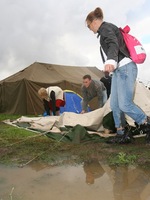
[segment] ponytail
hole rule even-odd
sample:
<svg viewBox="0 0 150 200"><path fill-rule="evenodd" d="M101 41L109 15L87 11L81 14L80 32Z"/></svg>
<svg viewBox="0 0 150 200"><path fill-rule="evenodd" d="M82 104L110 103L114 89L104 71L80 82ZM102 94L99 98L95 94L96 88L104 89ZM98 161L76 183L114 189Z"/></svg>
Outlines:
<svg viewBox="0 0 150 200"><path fill-rule="evenodd" d="M103 17L103 12L101 8L99 7L96 8L96 9L88 14L86 18L86 21L90 21L91 22L95 19L101 19L102 21Z"/></svg>

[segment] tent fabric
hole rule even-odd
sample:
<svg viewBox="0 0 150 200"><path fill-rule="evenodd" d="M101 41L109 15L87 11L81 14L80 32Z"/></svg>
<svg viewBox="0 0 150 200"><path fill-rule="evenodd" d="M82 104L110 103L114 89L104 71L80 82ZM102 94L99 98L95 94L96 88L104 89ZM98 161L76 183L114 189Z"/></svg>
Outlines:
<svg viewBox="0 0 150 200"><path fill-rule="evenodd" d="M67 112L72 112L77 113L79 114L82 110L81 103L82 97L78 94L73 91L69 90L64 90L64 95L65 101L66 103L64 107L60 107L60 113ZM90 107L88 107L88 111L90 111Z"/></svg>
<svg viewBox="0 0 150 200"><path fill-rule="evenodd" d="M110 103L110 99L108 99L104 106L91 112L83 114L84 115L80 114L78 116L74 113L71 113L69 114L65 112L60 118L59 121L60 125L66 125L75 126L76 124L80 124L85 127L92 130L103 131L103 122L104 118L107 114L111 112ZM149 90L145 87L143 83L136 82L135 89L134 99L133 100L137 106L138 106L145 112L147 116L150 116L150 90ZM126 115L126 120L131 126L135 126L133 119Z"/></svg>
<svg viewBox="0 0 150 200"><path fill-rule="evenodd" d="M96 134L89 134L87 130L82 126L78 124L76 126L72 127L66 127L64 132L63 130L63 135L58 133L57 134L52 132L49 132L45 135L48 137L52 139L54 139L58 141L70 143L76 144L85 143L92 142L90 141L96 142L100 142L102 141L102 137L100 135Z"/></svg>
<svg viewBox="0 0 150 200"><path fill-rule="evenodd" d="M100 131L98 132L104 131L103 122L104 117L109 113L111 112L110 105L110 100L109 98L103 107L87 113L83 114L79 114L71 112L65 112L60 116L37 117L32 118L22 116L21 118L17 119L17 123L27 122L31 124L30 128L35 129L43 130L44 131L48 131L55 127L56 127L58 132L60 132L59 129L60 127L69 126L73 127L77 125L78 124L92 131ZM141 83L137 83L135 89L134 102L145 112L147 116L150 116L150 90L146 89L146 87ZM134 122L130 117L126 116L126 119L129 124L129 125L134 126Z"/></svg>
<svg viewBox="0 0 150 200"><path fill-rule="evenodd" d="M103 131L102 121L104 114L108 112L107 106L106 104L103 108L97 109L93 111L83 114L79 114L71 112L64 112L62 115L58 116L50 116L42 117L44 116L34 117L29 117L23 116L12 122L8 121L10 120L4 121L7 123L11 125L12 124L16 124L20 123L21 124L26 123L30 124L30 129L35 130L48 131L54 128L56 132L60 132L59 128L62 127L69 126L73 127L77 125L78 124L92 131Z"/></svg>
<svg viewBox="0 0 150 200"><path fill-rule="evenodd" d="M66 90L64 91L64 95L65 101L66 103L64 107L60 107L60 113L67 112L71 112L80 113L82 111L81 107L81 103L82 97L76 93L70 90Z"/></svg>
<svg viewBox="0 0 150 200"><path fill-rule="evenodd" d="M37 92L41 87L58 86L65 90L71 90L81 95L81 91L82 77L86 74L90 74L93 79L100 80L104 73L95 67L70 66L58 65L50 64L35 62L26 68L7 78L1 81L0 82L0 113L12 114L27 115L38 115L43 113L43 103L39 96Z"/></svg>
<svg viewBox="0 0 150 200"><path fill-rule="evenodd" d="M148 116L150 116L150 90L146 88L144 84L139 82L136 82L135 89L134 101L136 105L142 109L146 114ZM134 126L134 121L128 116L126 116L127 122L132 126Z"/></svg>

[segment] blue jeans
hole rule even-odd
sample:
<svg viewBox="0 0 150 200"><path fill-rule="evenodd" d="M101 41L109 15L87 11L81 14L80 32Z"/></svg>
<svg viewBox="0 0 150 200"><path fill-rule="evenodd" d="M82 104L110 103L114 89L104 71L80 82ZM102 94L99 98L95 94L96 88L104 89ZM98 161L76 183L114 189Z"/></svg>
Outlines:
<svg viewBox="0 0 150 200"><path fill-rule="evenodd" d="M122 119L124 115L125 114L126 114L134 120L139 125L143 123L147 117L143 111L133 102L134 93L134 89L135 83L137 76L137 67L135 63L133 62L131 62L127 64L116 69L113 74L112 78L111 93L110 102L110 106L112 110L116 128L123 127L124 125L124 123Z"/></svg>

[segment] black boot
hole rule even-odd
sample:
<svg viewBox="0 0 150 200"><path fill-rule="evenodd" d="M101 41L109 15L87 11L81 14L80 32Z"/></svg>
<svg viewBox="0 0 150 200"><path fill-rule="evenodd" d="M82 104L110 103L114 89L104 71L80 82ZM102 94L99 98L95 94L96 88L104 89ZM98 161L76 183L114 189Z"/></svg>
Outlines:
<svg viewBox="0 0 150 200"><path fill-rule="evenodd" d="M146 143L149 144L150 144L150 131L147 135L146 133Z"/></svg>
<svg viewBox="0 0 150 200"><path fill-rule="evenodd" d="M145 139L147 144L150 144L150 117L147 117L147 119L145 123L140 125L139 125L135 122L136 127L136 131L137 129L140 135L145 134L146 134L146 135Z"/></svg>
<svg viewBox="0 0 150 200"><path fill-rule="evenodd" d="M146 123L140 125L139 127L140 129L143 133L144 134L146 134L146 138L145 136L146 142L148 144L150 144L150 117L147 117L147 119Z"/></svg>
<svg viewBox="0 0 150 200"><path fill-rule="evenodd" d="M106 143L111 144L126 144L131 143L135 140L134 139L132 135L131 127L127 124L124 129L123 132L124 130L124 134L118 134L114 137L113 138L109 138L106 142Z"/></svg>

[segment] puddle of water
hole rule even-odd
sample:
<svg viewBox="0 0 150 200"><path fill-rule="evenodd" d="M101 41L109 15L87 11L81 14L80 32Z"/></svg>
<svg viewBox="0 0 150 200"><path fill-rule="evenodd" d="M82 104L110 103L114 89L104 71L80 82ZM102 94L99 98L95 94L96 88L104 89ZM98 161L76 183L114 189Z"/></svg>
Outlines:
<svg viewBox="0 0 150 200"><path fill-rule="evenodd" d="M118 167L110 168L109 166L101 164L96 160L93 160L86 162L82 165L74 166L61 166L57 167L47 166L43 164L33 164L29 166L22 168L12 168L8 167L0 166L0 200L78 200L95 200L99 199L104 200L150 200L150 172L135 168L131 167Z"/></svg>

